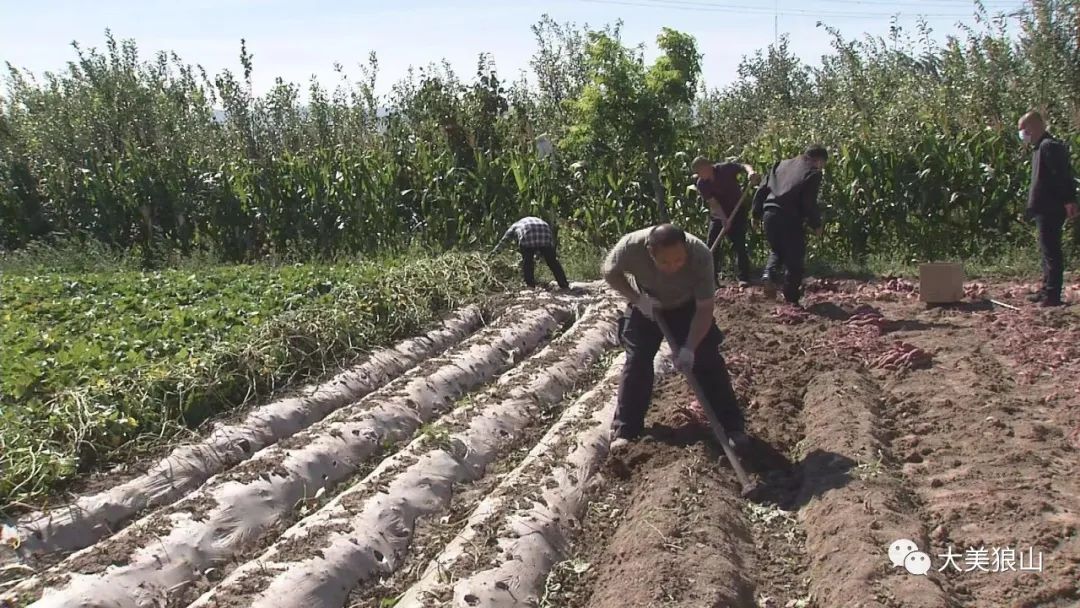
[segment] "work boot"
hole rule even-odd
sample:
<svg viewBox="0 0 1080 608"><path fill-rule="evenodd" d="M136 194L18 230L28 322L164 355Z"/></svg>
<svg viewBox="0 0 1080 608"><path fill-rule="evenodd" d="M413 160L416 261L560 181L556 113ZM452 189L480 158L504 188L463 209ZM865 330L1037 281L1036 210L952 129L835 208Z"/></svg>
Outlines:
<svg viewBox="0 0 1080 608"><path fill-rule="evenodd" d="M1042 302L1045 298L1045 293L1041 290L1029 295L1027 298L1028 301L1034 303L1038 303Z"/></svg>
<svg viewBox="0 0 1080 608"><path fill-rule="evenodd" d="M784 298L786 303L797 308L801 308L800 302L801 296L801 289L797 287L789 287L784 289Z"/></svg>

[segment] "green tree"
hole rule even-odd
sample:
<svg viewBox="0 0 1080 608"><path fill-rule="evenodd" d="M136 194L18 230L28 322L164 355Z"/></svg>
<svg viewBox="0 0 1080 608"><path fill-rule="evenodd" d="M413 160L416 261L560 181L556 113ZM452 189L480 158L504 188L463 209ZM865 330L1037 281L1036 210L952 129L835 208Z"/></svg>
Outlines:
<svg viewBox="0 0 1080 608"><path fill-rule="evenodd" d="M693 37L668 28L663 29L656 42L662 54L646 69L640 47L632 49L622 45L618 30L620 23L612 30L588 33L586 60L588 80L578 97L571 102L573 120L568 140L574 150L611 170L626 170L626 162L636 157L645 159L659 222L668 221L667 193L661 180L660 157L676 153L680 132L687 122L701 69L699 54Z"/></svg>

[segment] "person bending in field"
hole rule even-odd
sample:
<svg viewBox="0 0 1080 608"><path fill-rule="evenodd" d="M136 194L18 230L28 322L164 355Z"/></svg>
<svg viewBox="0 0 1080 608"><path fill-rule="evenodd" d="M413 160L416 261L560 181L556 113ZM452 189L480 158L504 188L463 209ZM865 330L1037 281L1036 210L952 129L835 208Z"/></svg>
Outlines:
<svg viewBox="0 0 1080 608"><path fill-rule="evenodd" d="M1032 164L1032 177L1025 215L1027 219L1034 219L1037 227L1039 244L1042 255L1043 282L1041 290L1031 296L1030 300L1044 307L1060 306L1063 285L1064 257L1062 246L1062 235L1065 221L1074 219L1078 214L1076 183L1073 177L1068 148L1065 143L1051 135L1042 116L1034 111L1026 114L1019 120L1020 139L1033 147Z"/></svg>
<svg viewBox="0 0 1080 608"><path fill-rule="evenodd" d="M750 285L750 261L746 246L749 204L735 210L743 192L738 180L739 174L747 174L749 186L757 186L762 178L750 165L728 162L715 164L701 155L693 160L691 168L697 175L696 187L699 194L708 204L710 212L710 223L707 244L713 251L715 268L719 271L721 263L721 249L715 242L724 235L731 242L735 260L736 277L741 288Z"/></svg>
<svg viewBox="0 0 1080 608"><path fill-rule="evenodd" d="M569 285L564 270L557 257L553 232L551 226L542 219L530 216L522 218L513 224L506 232L491 253L497 252L506 242L512 238L516 239L522 259L522 270L524 281L528 287L535 287L535 259L537 254L541 255L554 276L557 283L564 290L569 290Z"/></svg>
<svg viewBox="0 0 1080 608"><path fill-rule="evenodd" d="M826 149L819 145L812 145L802 155L776 162L754 197L753 218L763 220L765 236L770 248L770 253L763 276L765 295L770 300L775 299L782 265L786 271L783 281L783 295L789 304L799 306L805 269L806 240L804 230L804 222L820 236L822 232L822 222L818 201L824 168L828 157Z"/></svg>
<svg viewBox="0 0 1080 608"><path fill-rule="evenodd" d="M612 426L612 451L622 449L643 432L645 418L651 399L654 377L654 360L664 338L662 330L655 321L658 317L665 321L679 347L675 354L676 364L680 370L692 372L701 384L709 402L701 407L711 407L735 446L741 448L747 444L742 413L738 405L725 362L719 351L722 335L713 318L714 270L712 253L700 239L669 223L632 232L622 237L607 255L602 265L602 273L607 283L631 303L620 320L620 339L627 353L617 396L617 407Z"/></svg>

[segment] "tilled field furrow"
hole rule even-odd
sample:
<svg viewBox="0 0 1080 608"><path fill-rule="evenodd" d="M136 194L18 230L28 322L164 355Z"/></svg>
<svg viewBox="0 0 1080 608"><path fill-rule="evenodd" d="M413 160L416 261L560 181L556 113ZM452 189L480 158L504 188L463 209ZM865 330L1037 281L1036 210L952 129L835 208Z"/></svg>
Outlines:
<svg viewBox="0 0 1080 608"><path fill-rule="evenodd" d="M802 507L798 516L806 533L806 552L812 557L808 568L809 588L817 606L833 608L876 606L922 608L945 608L953 605L933 572L926 576L913 576L904 568L890 564L887 550L896 539L908 539L925 548L929 530L920 522L892 462L886 438L880 437L881 422L879 416L881 388L864 374L849 370L838 370L823 374L808 385L803 408L805 430L802 486L796 502Z"/></svg>
<svg viewBox="0 0 1080 608"><path fill-rule="evenodd" d="M805 535L797 520L796 496L799 490L798 447L804 439L801 397L809 380L840 361L827 356L802 357L827 328L829 319L818 314L820 307L810 306L810 317L802 323L789 325L762 318L767 311L735 307L723 310L728 316L731 333L727 342L735 385L748 404L748 426L757 443L743 458L744 466L761 481L761 489L755 501L744 501L741 510L750 530L755 551L753 557L746 559L749 581L754 587L754 598L759 608L784 608L788 606L812 608L804 572L809 561L805 551ZM763 322L750 324L748 318Z"/></svg>
<svg viewBox="0 0 1080 608"><path fill-rule="evenodd" d="M512 498L511 505L521 505L494 519L483 545L488 547L489 555L471 555L480 569L457 580L451 586L454 606L476 606L494 608L521 608L539 605L547 578L553 567L566 556L569 539L574 532L587 504L588 493L607 453L609 441L609 425L616 406L617 376L622 367L619 361L605 380L576 412L569 412L564 423L565 433L551 439L549 451L560 452L559 458L537 459L535 470L523 473L522 477L503 491ZM410 591L397 606L404 608L417 608L440 605L421 601L421 592L439 597L438 574L450 570L450 580L457 579L456 573L449 566L461 559L461 554L448 554L429 570L428 589L418 587ZM665 358L658 357L656 375L659 380L670 371Z"/></svg>
<svg viewBox="0 0 1080 608"><path fill-rule="evenodd" d="M491 463L514 444L542 407L560 402L596 359L615 343L615 318L619 309L607 298L588 310L578 324L535 357L546 364L533 366L531 376L507 391L505 386L496 386L491 395L478 397L472 418L450 423L450 427L461 425L465 429L446 436L434 435L423 442L415 442L407 452L382 465L362 482L342 493L330 504L285 532L280 541L258 558L237 569L224 582L192 604L192 608L237 606L314 607L341 607L355 586L371 584L377 577L389 575L399 567L408 549L418 519L436 514L447 507L458 484L479 479Z"/></svg>
<svg viewBox="0 0 1080 608"><path fill-rule="evenodd" d="M153 514L91 548L76 553L49 574L23 583L5 598L37 597L45 586L60 588L43 596L34 606L154 607L164 605L167 594L178 592L198 578L215 576L216 569L247 548L255 546L267 532L296 509L303 500L331 490L353 473L384 444L405 438L467 391L513 366L515 353L529 353L571 316L567 299L548 298L540 305L522 305L506 311L501 322L475 334L459 347L424 365L355 404L343 408L288 440L264 449L242 465L210 479L203 487L177 504Z"/></svg>
<svg viewBox="0 0 1080 608"><path fill-rule="evenodd" d="M734 608L756 607L753 596L754 560L749 523L741 514L738 487L729 468L718 466L716 450L707 445L666 445L662 439L651 445L643 443L624 458L632 468L632 486L591 516L612 518L606 525L617 525L600 552L589 552L588 547L598 541L591 537L577 543L585 558L570 560L558 569L562 581L570 582L570 588L561 589L549 583L544 594L559 597L557 601L544 596L541 607L630 608L724 606ZM581 588L573 589L575 573L588 581Z"/></svg>
<svg viewBox="0 0 1080 608"><path fill-rule="evenodd" d="M923 378L918 382L899 379L889 389L895 403L892 409L898 445L908 483L917 493L927 527L932 529L927 544L920 544L960 605L1029 608L1048 606L1074 606L1080 597L1080 463L1065 437L1071 405L1042 397L1060 386L1056 379L1034 383L1011 373L1009 360L1001 361L993 350L998 346L978 336L965 336L941 346L941 367L949 369L948 375ZM920 335L914 342L932 338Z"/></svg>
<svg viewBox="0 0 1080 608"><path fill-rule="evenodd" d="M499 562L506 553L517 556L520 552L502 548L508 541L500 538L512 525L510 518L527 518L536 524L529 531L536 534L541 545L528 549L544 557L528 560L528 575L534 583L517 588L531 598L527 590L546 578L553 563L561 558L566 549L565 540L581 517L588 491L594 483L609 441L609 427L614 409L614 394L625 357L620 355L597 385L577 399L526 456L473 511L461 532L448 543L440 554L432 559L417 580L397 599L396 608L427 608L447 605L454 594L453 581ZM659 379L670 372L666 344L653 370ZM467 599L483 606L483 600L478 596ZM515 579L520 585L525 579Z"/></svg>
<svg viewBox="0 0 1080 608"><path fill-rule="evenodd" d="M179 447L144 474L103 492L79 498L73 504L25 516L14 526L18 541L18 556L24 561L37 554L77 550L88 546L113 532L142 511L179 499L217 473L237 464L260 450L311 425L339 407L373 392L410 368L458 343L479 327L483 321L482 312L478 306L469 306L453 315L426 335L406 340L392 348L376 351L365 362L339 374L326 383L301 389L295 395L261 406L249 413L242 422L218 427L201 442Z"/></svg>

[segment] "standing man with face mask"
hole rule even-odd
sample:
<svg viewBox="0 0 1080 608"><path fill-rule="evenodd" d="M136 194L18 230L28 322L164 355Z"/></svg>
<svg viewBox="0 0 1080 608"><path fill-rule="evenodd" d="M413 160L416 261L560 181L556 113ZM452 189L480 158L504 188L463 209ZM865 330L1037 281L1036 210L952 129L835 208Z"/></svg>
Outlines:
<svg viewBox="0 0 1080 608"><path fill-rule="evenodd" d="M744 431L744 423L724 360L719 351L722 335L713 318L714 269L711 251L701 240L670 224L663 224L629 233L622 237L606 257L601 270L606 282L629 301L630 307L620 333L626 351L613 426L612 450L617 451L639 436L644 430L644 421L651 399L654 378L653 365L664 336L655 319L662 316L680 347L676 354L676 364L681 371L692 371L702 386L709 402L701 407L711 407L736 448L746 447L748 440Z"/></svg>
<svg viewBox="0 0 1080 608"><path fill-rule="evenodd" d="M1060 306L1064 271L1064 256L1062 246L1062 234L1065 221L1075 218L1080 212L1077 207L1076 184L1072 174L1068 148L1065 143L1051 135L1042 116L1037 112L1032 111L1024 115L1018 123L1020 139L1033 147L1032 164L1032 178L1025 216L1036 221L1043 268L1042 289L1029 298L1044 307Z"/></svg>

